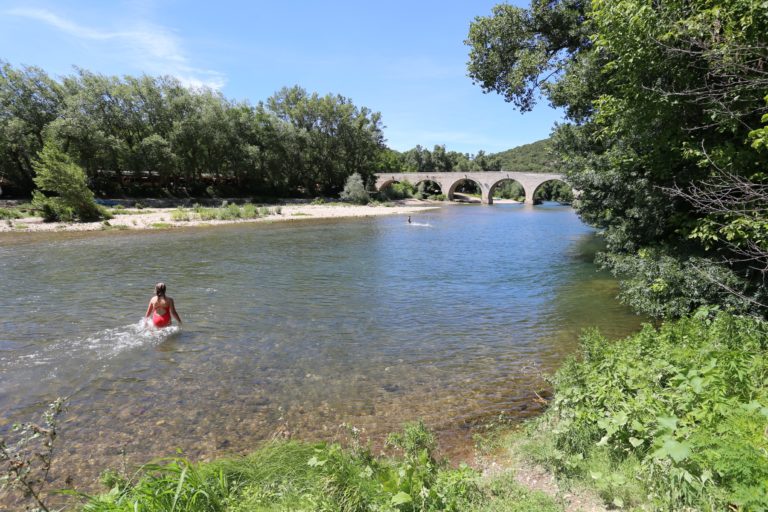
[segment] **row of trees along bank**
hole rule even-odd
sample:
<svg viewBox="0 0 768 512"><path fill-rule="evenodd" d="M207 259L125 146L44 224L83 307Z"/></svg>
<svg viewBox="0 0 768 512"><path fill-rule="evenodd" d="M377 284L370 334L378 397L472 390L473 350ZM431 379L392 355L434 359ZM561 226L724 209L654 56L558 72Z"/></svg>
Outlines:
<svg viewBox="0 0 768 512"><path fill-rule="evenodd" d="M257 105L233 101L212 90L187 88L171 77L109 77L81 70L58 81L36 67L15 68L6 62L0 68L0 185L7 196L27 197L35 189L36 163L46 143L65 153L70 163L82 167L91 190L98 196L223 196L254 195L271 197L329 195L340 192L347 178L357 171L370 186L374 172L501 171L501 160L480 150L476 155L447 150L442 144L430 150L419 146L402 153L385 147L381 114L355 105L346 96L311 94L297 86L282 89Z"/></svg>
<svg viewBox="0 0 768 512"><path fill-rule="evenodd" d="M311 94L299 87L285 88L256 105L228 100L219 93L205 89L188 89L171 77L107 77L82 70L58 82L38 68L15 69L6 63L0 70L0 175L6 188L18 195L29 194L34 188L34 161L46 143L56 145L85 170L91 188L99 195L160 195L162 191L203 196L208 187L220 188L219 193L247 193L280 196L301 193L337 193L353 171L369 177L376 169L376 161L384 147L380 113L356 106L345 96Z"/></svg>

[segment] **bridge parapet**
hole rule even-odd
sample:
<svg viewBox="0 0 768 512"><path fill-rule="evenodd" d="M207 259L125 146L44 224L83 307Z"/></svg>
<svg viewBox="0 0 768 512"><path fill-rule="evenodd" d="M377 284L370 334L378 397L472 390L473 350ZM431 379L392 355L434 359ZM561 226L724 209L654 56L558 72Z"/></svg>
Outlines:
<svg viewBox="0 0 768 512"><path fill-rule="evenodd" d="M448 199L452 200L456 189L460 183L466 180L474 181L480 186L482 204L493 204L493 190L502 182L508 180L514 180L520 183L525 193L525 203L532 204L535 192L541 184L548 181L555 180L567 182L562 174L550 173L516 172L499 171L501 172L472 172L468 173L454 172L410 173L376 173L376 189L380 190L394 182L408 181L415 185L425 181L432 181L438 184Z"/></svg>

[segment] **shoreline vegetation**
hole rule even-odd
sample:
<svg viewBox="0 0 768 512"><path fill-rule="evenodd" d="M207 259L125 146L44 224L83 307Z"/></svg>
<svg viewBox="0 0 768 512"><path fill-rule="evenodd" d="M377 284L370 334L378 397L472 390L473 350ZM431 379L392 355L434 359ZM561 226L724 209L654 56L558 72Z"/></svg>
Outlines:
<svg viewBox="0 0 768 512"><path fill-rule="evenodd" d="M279 205L245 203L241 205L231 203L216 207L135 208L108 208L111 218L102 221L88 222L45 222L42 218L20 213L0 221L0 232L55 232L164 229L182 227L226 225L235 223L292 221L306 219L329 219L334 218L413 214L439 208L441 203L429 201L412 200L361 205L333 202L327 203L315 200L311 203L298 203Z"/></svg>
<svg viewBox="0 0 768 512"><path fill-rule="evenodd" d="M105 209L109 215L107 219L89 222L46 222L42 217L31 215L31 210L23 203L11 208L0 208L0 233L102 231L145 230L224 225L249 222L272 222L306 220L311 219L357 218L387 215L399 215L416 214L440 208L448 204L444 201L424 199L409 199L361 204L316 199L311 201L270 203L231 202L223 201L219 207L205 207L200 205L169 207L144 207L140 201L126 201L139 205L131 207L117 205ZM480 203L479 198L458 194L458 203ZM517 200L496 198L495 204L520 204Z"/></svg>

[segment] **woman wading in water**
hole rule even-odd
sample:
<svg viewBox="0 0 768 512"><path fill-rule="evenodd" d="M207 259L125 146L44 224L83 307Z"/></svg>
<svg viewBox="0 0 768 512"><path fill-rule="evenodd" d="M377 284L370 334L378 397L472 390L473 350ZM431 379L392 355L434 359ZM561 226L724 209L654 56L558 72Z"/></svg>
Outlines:
<svg viewBox="0 0 768 512"><path fill-rule="evenodd" d="M182 322L175 308L174 300L166 295L166 287L164 283L157 283L155 287L155 296L151 298L145 317L148 318L152 315L152 321L155 327L160 328L166 327L171 325L171 314L181 324Z"/></svg>

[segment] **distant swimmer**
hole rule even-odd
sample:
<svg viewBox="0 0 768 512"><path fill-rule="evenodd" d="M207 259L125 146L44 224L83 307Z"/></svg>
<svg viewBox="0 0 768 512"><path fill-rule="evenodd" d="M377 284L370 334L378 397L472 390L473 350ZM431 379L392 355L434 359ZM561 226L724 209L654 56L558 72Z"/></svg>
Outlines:
<svg viewBox="0 0 768 512"><path fill-rule="evenodd" d="M152 317L152 321L155 327L161 328L166 327L171 325L171 314L181 324L182 322L175 308L175 304L173 299L166 296L166 285L163 283L157 283L155 287L155 296L151 298L145 317L147 318Z"/></svg>
<svg viewBox="0 0 768 512"><path fill-rule="evenodd" d="M408 223L410 224L412 223L411 218L411 216L409 216L408 219Z"/></svg>

